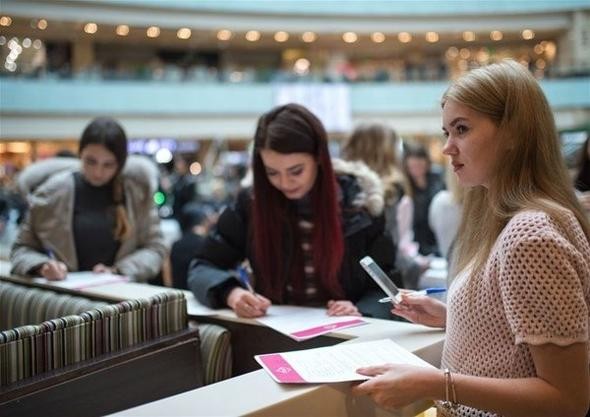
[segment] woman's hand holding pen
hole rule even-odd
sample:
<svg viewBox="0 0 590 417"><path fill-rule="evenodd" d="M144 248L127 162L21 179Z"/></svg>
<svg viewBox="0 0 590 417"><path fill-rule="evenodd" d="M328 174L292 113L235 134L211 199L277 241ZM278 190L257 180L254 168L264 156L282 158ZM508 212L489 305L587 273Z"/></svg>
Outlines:
<svg viewBox="0 0 590 417"><path fill-rule="evenodd" d="M254 318L264 316L269 306L271 305L271 301L261 295L244 289L240 287L235 287L229 294L227 298L227 304L239 317L246 318Z"/></svg>
<svg viewBox="0 0 590 417"><path fill-rule="evenodd" d="M62 262L58 261L53 258L42 265L39 271L42 276L49 280L62 280L66 278L67 273L67 269L66 265Z"/></svg>
<svg viewBox="0 0 590 417"><path fill-rule="evenodd" d="M400 302L395 304L391 312L412 322L432 327L437 327L442 328L446 327L446 304L438 300L423 294L416 294L411 292L407 292L402 290Z"/></svg>
<svg viewBox="0 0 590 417"><path fill-rule="evenodd" d="M330 300L327 304L328 309L327 314L330 316L361 316L356 306L351 302L347 300Z"/></svg>

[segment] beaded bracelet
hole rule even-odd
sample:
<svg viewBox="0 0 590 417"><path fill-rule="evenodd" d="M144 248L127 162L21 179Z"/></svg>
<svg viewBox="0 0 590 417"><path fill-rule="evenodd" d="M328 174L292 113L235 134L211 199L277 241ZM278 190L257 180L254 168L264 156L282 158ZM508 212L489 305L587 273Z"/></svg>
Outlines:
<svg viewBox="0 0 590 417"><path fill-rule="evenodd" d="M448 368L444 368L445 388L445 400L441 402L442 406L447 410L451 409L455 409L458 407L456 394L455 387L451 372Z"/></svg>

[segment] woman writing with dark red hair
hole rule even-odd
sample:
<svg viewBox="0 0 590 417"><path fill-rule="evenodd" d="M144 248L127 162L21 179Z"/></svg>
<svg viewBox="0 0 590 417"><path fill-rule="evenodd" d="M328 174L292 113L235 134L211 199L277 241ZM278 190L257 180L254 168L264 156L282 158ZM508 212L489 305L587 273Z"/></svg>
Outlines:
<svg viewBox="0 0 590 417"><path fill-rule="evenodd" d="M376 301L382 295L357 262L366 255L372 256L386 271L392 271L395 250L391 240L384 231L382 186L376 174L361 163L353 163L329 159L326 131L319 119L305 108L294 103L272 109L260 118L255 134L252 166L254 183L253 187L242 191L235 202L221 213L216 229L209 236L193 262L188 278L189 287L201 303L216 308L229 306L241 317L258 317L264 315L271 303L327 307L329 315L369 315L377 317L391 317L389 311ZM250 262L256 294L247 290L235 270L246 259Z"/></svg>

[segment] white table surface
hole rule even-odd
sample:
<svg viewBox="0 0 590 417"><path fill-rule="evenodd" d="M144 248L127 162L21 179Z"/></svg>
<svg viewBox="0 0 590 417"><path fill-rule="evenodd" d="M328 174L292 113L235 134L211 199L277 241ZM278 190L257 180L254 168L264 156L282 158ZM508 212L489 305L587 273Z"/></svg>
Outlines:
<svg viewBox="0 0 590 417"><path fill-rule="evenodd" d="M288 385L276 383L263 369L242 375L114 414L120 416L252 416L260 417L303 416L349 416L353 417L406 416L414 416L429 406L425 403L416 404L396 413L390 413L378 408L367 398L352 397L350 393L350 383L315 385ZM445 332L418 325L387 320L364 318L370 324L341 330L328 334L332 337L346 339L345 343L389 338L433 365L439 366ZM170 288L130 282L111 284L83 289L79 293L105 297L115 300L121 300L152 296ZM211 310L199 304L190 291L185 291L191 315L211 315L215 318L247 324L261 324L254 320L238 318L230 309Z"/></svg>
<svg viewBox="0 0 590 417"><path fill-rule="evenodd" d="M353 397L350 393L351 383L347 383L315 385L289 385L277 383L262 369L217 383L123 411L112 415L119 416L253 416L259 417L304 416L347 416L356 417L373 416L414 416L429 407L428 403L415 404L396 413L388 412L378 408L366 397ZM354 338L343 343L351 343L388 337L435 366L439 365L444 333L421 326L405 323L381 320L371 320L372 324L343 330L347 335Z"/></svg>

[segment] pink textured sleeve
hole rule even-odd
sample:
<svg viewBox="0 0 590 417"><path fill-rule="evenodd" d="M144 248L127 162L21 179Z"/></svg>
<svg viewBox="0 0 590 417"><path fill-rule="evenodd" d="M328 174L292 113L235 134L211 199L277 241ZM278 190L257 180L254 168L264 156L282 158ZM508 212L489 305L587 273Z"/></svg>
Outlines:
<svg viewBox="0 0 590 417"><path fill-rule="evenodd" d="M585 300L582 279L587 279L588 271L579 271L581 253L548 223L532 231L524 225L519 225L511 236L513 240L505 249L502 257L499 281L500 291L507 319L515 338L516 343L526 343L537 345L551 342L562 346L587 340L589 331L588 326L589 309Z"/></svg>

